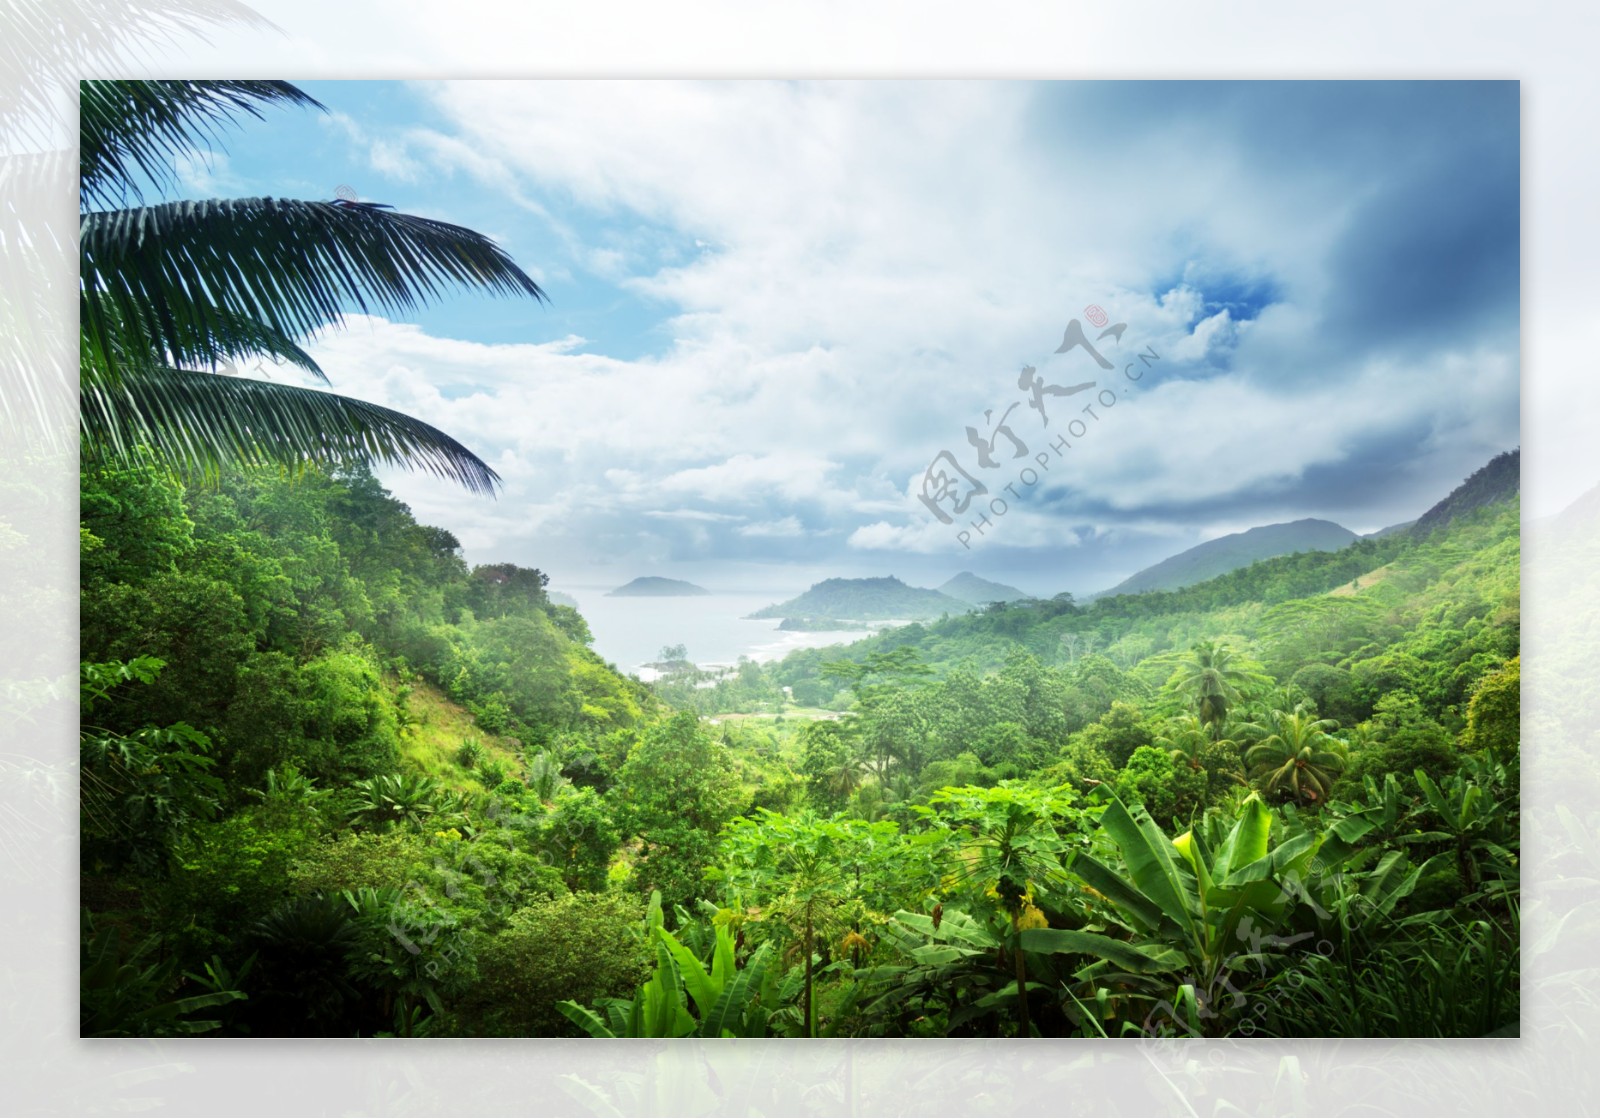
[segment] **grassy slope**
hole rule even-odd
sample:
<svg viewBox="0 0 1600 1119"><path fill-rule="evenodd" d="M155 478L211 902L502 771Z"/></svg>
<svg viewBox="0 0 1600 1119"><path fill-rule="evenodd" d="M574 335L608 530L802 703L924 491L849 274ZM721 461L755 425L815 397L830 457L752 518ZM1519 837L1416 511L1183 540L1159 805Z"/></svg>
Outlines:
<svg viewBox="0 0 1600 1119"><path fill-rule="evenodd" d="M401 758L407 766L432 778L449 787L465 791L486 791L476 771L462 767L456 761L457 752L464 741L474 738L484 747L486 760L497 760L505 767L507 776L521 775L524 767L519 751L501 738L486 733L475 725L472 715L428 682L417 681L405 702L412 721L401 732Z"/></svg>

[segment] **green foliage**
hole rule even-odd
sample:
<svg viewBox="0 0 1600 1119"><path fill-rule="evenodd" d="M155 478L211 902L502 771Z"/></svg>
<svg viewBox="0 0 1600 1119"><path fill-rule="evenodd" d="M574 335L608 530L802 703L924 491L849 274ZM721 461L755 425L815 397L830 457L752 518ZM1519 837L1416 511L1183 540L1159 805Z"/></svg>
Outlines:
<svg viewBox="0 0 1600 1119"><path fill-rule="evenodd" d="M355 831L342 833L315 845L300 854L290 870L298 891L332 894L363 888L401 887L412 877L414 869L427 859L428 847L426 839L411 830L392 830L381 832Z"/></svg>
<svg viewBox="0 0 1600 1119"><path fill-rule="evenodd" d="M1488 753L1500 762L1510 762L1518 757L1520 750L1521 720L1520 701L1520 657L1513 657L1503 668L1480 678L1472 693L1468 709L1463 745L1468 751Z"/></svg>
<svg viewBox="0 0 1600 1119"><path fill-rule="evenodd" d="M761 945L740 970L736 965L734 940L725 925L716 925L711 958L706 965L664 928L660 919L659 895L653 896L648 928L657 967L631 999L612 998L600 1001L606 1018L570 999L559 1004L562 1013L591 1037L761 1037L769 1034L776 999L774 985L768 982L771 945Z"/></svg>
<svg viewBox="0 0 1600 1119"><path fill-rule="evenodd" d="M1016 604L713 675L684 664L654 694L586 649L586 627L548 602L541 572L504 564L468 570L452 534L422 526L366 472L228 475L208 491L186 491L157 470L132 465L84 469L84 892L100 928L159 930L131 972L96 971L114 1034L148 1010L158 1034L192 1018L225 1034L573 1034L629 1036L987 1036L1380 1031L1450 1032L1439 1008L1460 999L1468 1032L1514 1017L1519 866L1516 537L1510 513L1483 510L1422 541L1362 541L1341 554L1282 558L1178 593ZM164 1017L187 996L227 991L241 998ZM843 711L793 711L782 686ZM666 916L640 922L640 892L666 898ZM1286 997L1294 976L1317 991L1298 1010ZM1271 802L1246 785L1246 758Z"/></svg>
<svg viewBox="0 0 1600 1119"><path fill-rule="evenodd" d="M610 862L619 845L621 837L602 798L591 788L574 788L569 785L560 789L554 799L553 810L545 821L540 843L554 867L558 868L568 888L577 891L599 892L605 888Z"/></svg>
<svg viewBox="0 0 1600 1119"><path fill-rule="evenodd" d="M1209 788L1206 771L1174 760L1171 755L1154 746L1142 746L1134 751L1127 764L1118 774L1112 787L1117 796L1126 802L1141 804L1164 828L1183 825L1204 806Z"/></svg>
<svg viewBox="0 0 1600 1119"><path fill-rule="evenodd" d="M351 823L362 827L383 830L398 826L417 827L439 810L440 790L436 783L425 777L406 774L392 774L351 783L357 797L350 811Z"/></svg>
<svg viewBox="0 0 1600 1119"><path fill-rule="evenodd" d="M1271 814L1258 797L1250 797L1224 834L1219 822L1187 833L1176 842L1167 838L1141 807L1131 811L1116 799L1105 806L1094 855L1079 855L1071 871L1092 893L1092 912L1126 931L1133 954L1104 948L1086 953L1100 958L1075 973L1092 987L1112 975L1127 975L1148 1007L1144 1017L1146 1029L1195 1032L1193 1020L1179 1006L1184 998L1214 1006L1225 988L1254 960L1271 957L1295 941L1280 934L1307 877L1336 869L1342 851L1322 834L1305 832L1271 846ZM1048 930L1032 935L1035 946L1058 942L1069 951L1082 951L1088 942L1071 943ZM1226 1022L1206 1022L1213 1033Z"/></svg>
<svg viewBox="0 0 1600 1119"><path fill-rule="evenodd" d="M173 846L167 880L157 895L166 935L187 953L200 958L230 949L237 931L293 894L293 865L311 845L310 835L295 827L278 825L253 813L243 813L189 828Z"/></svg>
<svg viewBox="0 0 1600 1119"><path fill-rule="evenodd" d="M376 460L426 469L483 492L499 480L486 464L439 430L399 413L331 394L249 378L218 376L219 366L252 356L285 360L319 376L323 374L293 338L339 323L346 308L408 311L437 296L442 284L458 283L543 299L543 291L487 238L472 231L366 204L260 198L170 203L80 214L81 426L87 455L125 461L146 446L179 469L213 479L224 464L325 465ZM139 178L160 188L176 181L165 160L208 151L215 124L274 101L322 106L285 82L84 82L80 142L85 204L140 199Z"/></svg>
<svg viewBox="0 0 1600 1119"><path fill-rule="evenodd" d="M468 738L462 742L456 753L456 763L465 769L474 769L485 759L486 754L482 745L479 741L473 738Z"/></svg>
<svg viewBox="0 0 1600 1119"><path fill-rule="evenodd" d="M1190 701L1198 718L1208 726L1220 725L1225 721L1230 710L1237 706L1253 688L1260 688L1268 679L1258 665L1241 656L1226 644L1202 640L1180 662L1167 686Z"/></svg>
<svg viewBox="0 0 1600 1119"><path fill-rule="evenodd" d="M977 920L963 911L939 907L932 916L901 910L882 928L883 943L895 962L876 965L859 973L862 1033L892 1036L993 1036L1000 1033L1017 1003L1015 981L996 960L1003 952L1005 918L996 915L989 921Z"/></svg>
<svg viewBox="0 0 1600 1119"><path fill-rule="evenodd" d="M802 750L801 773L805 776L808 796L812 804L823 810L836 810L844 805L860 785L862 770L853 746L840 724L829 719L806 723L799 734Z"/></svg>
<svg viewBox="0 0 1600 1119"><path fill-rule="evenodd" d="M1335 780L1348 764L1348 750L1344 742L1328 733L1336 726L1331 720L1319 720L1301 708L1291 712L1273 711L1267 734L1246 751L1244 760L1263 791L1270 795L1291 797L1301 804L1322 804L1328 800Z"/></svg>
<svg viewBox="0 0 1600 1119"><path fill-rule="evenodd" d="M642 891L659 890L668 905L691 905L699 895L703 872L712 860L717 832L743 805L726 746L705 732L694 714L684 712L650 729L630 752L618 776L614 807L618 829L625 835L639 836L643 846L635 861L635 872Z"/></svg>
<svg viewBox="0 0 1600 1119"><path fill-rule="evenodd" d="M85 726L80 736L81 838L84 859L89 865L118 866L129 863L147 873L157 871L168 853L196 823L210 818L218 809L223 786L210 772L214 764L209 737L182 722L165 727L143 727L124 735ZM82 663L81 672L82 709L86 715L125 681L148 685L157 679L165 665L159 658L140 657L128 662Z"/></svg>
<svg viewBox="0 0 1600 1119"><path fill-rule="evenodd" d="M978 906L996 908L1010 923L1009 947L1016 981L1010 991L1017 1016L1017 1036L1028 1037L1032 1031L1026 962L1020 939L1022 931L1045 923L1044 915L1034 901L1035 892L1056 893L1066 883L1065 866L1075 849L1072 836L1061 834L1061 823L1076 820L1071 792L1065 787L1047 790L1007 784L992 789L946 788L933 795L928 811L953 830L961 847L959 870L952 883Z"/></svg>
<svg viewBox="0 0 1600 1119"><path fill-rule="evenodd" d="M1073 744L1082 749L1103 755L1117 769L1123 768L1138 748L1152 744L1156 732L1142 711L1131 703L1115 700L1107 713L1073 736Z"/></svg>
<svg viewBox="0 0 1600 1119"><path fill-rule="evenodd" d="M640 982L648 967L642 903L631 895L575 893L517 909L501 932L481 943L477 953L480 982L466 1007L485 1033L509 1036L572 1036L574 1028L557 1004L566 999L588 1004L603 998L623 996Z"/></svg>
<svg viewBox="0 0 1600 1119"><path fill-rule="evenodd" d="M201 977L179 977L177 958L158 959L158 939L151 937L126 945L121 932L114 926L99 927L87 909L82 916L80 974L80 1036L146 1038L206 1034L220 1028L220 1019L195 1017L201 1013L248 997L231 983L206 983ZM227 974L216 960L207 965L207 977L215 980ZM188 978L196 993L174 998L175 992ZM242 980L248 969L238 973Z"/></svg>
<svg viewBox="0 0 1600 1119"><path fill-rule="evenodd" d="M1402 923L1403 936L1356 961L1310 952L1272 981L1259 1004L1270 1012L1260 1029L1277 1036L1426 1037L1487 1037L1519 1022L1519 950L1515 934L1482 919L1470 920L1427 912Z"/></svg>

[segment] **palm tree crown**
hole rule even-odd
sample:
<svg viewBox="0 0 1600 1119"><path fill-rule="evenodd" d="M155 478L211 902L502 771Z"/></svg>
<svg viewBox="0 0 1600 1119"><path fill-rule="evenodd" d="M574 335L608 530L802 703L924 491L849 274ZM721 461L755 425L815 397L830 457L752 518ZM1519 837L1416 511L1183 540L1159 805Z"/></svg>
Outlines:
<svg viewBox="0 0 1600 1119"><path fill-rule="evenodd" d="M1334 780L1347 764L1348 750L1345 743L1329 734L1338 725L1332 720L1319 719L1303 708L1290 713L1275 711L1271 715L1272 732L1251 747L1245 754L1245 760L1266 793L1287 793L1305 803L1325 804Z"/></svg>
<svg viewBox="0 0 1600 1119"><path fill-rule="evenodd" d="M81 88L80 166L84 207L80 215L80 426L87 454L121 458L143 443L180 470L212 477L225 465L381 462L424 469L480 492L492 492L500 479L484 461L439 429L395 411L314 389L218 374L243 357L258 355L295 366L326 383L327 378L296 340L340 324L346 310L406 313L438 297L446 287L465 286L544 300L545 293L489 238L460 226L402 214L372 203L257 198L143 205L142 181L162 190L175 182L174 157L209 147L224 126L271 103L323 107L286 81L87 81Z"/></svg>
<svg viewBox="0 0 1600 1119"><path fill-rule="evenodd" d="M1235 652L1230 646L1212 641L1201 641L1195 645L1179 664L1168 686L1189 695L1195 704L1196 715L1215 737L1230 711L1240 700L1245 691L1264 682L1265 678L1256 666Z"/></svg>

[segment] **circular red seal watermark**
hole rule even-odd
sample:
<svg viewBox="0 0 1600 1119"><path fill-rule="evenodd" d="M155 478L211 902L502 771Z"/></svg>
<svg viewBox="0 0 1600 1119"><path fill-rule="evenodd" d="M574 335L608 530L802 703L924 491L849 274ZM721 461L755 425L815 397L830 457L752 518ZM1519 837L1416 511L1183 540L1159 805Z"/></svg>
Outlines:
<svg viewBox="0 0 1600 1119"><path fill-rule="evenodd" d="M1099 328L1106 326L1109 321L1109 315L1098 305L1090 305L1083 310L1086 317L1094 327Z"/></svg>

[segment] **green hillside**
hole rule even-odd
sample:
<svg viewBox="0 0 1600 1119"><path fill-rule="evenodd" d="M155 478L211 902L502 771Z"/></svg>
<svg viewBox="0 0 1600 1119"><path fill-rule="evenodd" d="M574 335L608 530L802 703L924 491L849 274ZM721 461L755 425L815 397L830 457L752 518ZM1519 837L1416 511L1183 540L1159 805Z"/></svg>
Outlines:
<svg viewBox="0 0 1600 1119"><path fill-rule="evenodd" d="M1307 551L1337 551L1357 540L1356 534L1332 522L1314 519L1303 519L1293 522L1262 526L1205 542L1142 570L1100 595L1138 594L1152 590L1173 590L1206 580L1264 559Z"/></svg>
<svg viewBox="0 0 1600 1119"><path fill-rule="evenodd" d="M1470 476L1450 494L1423 514L1411 527L1412 535L1426 535L1446 526L1475 509L1503 502L1520 491L1520 448L1497 455Z"/></svg>

